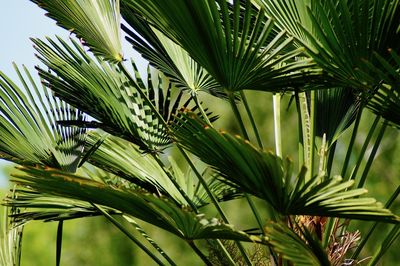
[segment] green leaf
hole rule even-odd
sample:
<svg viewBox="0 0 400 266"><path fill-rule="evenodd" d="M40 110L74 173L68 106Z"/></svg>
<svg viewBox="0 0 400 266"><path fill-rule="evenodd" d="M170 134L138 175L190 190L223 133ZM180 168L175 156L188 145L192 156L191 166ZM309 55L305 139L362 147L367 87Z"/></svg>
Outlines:
<svg viewBox="0 0 400 266"><path fill-rule="evenodd" d="M88 161L98 167L106 171L113 173L122 178L129 181L150 192L168 196L180 204L187 205L186 201L179 192L163 169L150 154L144 154L136 147L127 141L112 136L108 136L104 140L102 144L93 154ZM88 138L88 144L93 145L102 136L95 132L91 132Z"/></svg>
<svg viewBox="0 0 400 266"><path fill-rule="evenodd" d="M211 202L203 187L198 184L195 176L191 173L184 173L171 156L167 160L171 165L171 169L163 169L157 162L151 154L144 154L136 147L127 141L111 136L107 136L100 147L93 153L89 160L90 163L104 170L112 173L150 192L169 197L175 201L180 205L187 205L187 203L168 176L165 171L169 171L183 191L187 194L194 204L200 207ZM213 176L208 183L210 188L220 200L228 200L238 196L236 192L233 188L221 182ZM89 145L96 143L101 136L100 134L92 131L89 135L88 140Z"/></svg>
<svg viewBox="0 0 400 266"><path fill-rule="evenodd" d="M329 145L335 142L348 127L353 123L360 108L361 99L349 88L343 88L340 87L336 88L325 88L317 89L315 93L316 106L315 107L316 119L315 117L316 131L316 135L322 138L325 133Z"/></svg>
<svg viewBox="0 0 400 266"><path fill-rule="evenodd" d="M233 136L225 132L219 132L208 125L192 113L184 113L177 123L171 126L177 141L188 150L217 171L223 177L236 185L238 189L258 197L266 201L277 211L283 215L292 215L296 214L316 216L328 216L367 220L380 220L399 224L400 219L372 198L357 198L367 192L365 189L350 189L354 185L354 181L343 182L341 176L325 180L325 176L317 176L304 183L307 169L303 168L296 179L291 179L290 163L284 164L281 158L272 153L259 150L248 141L237 136Z"/></svg>
<svg viewBox="0 0 400 266"><path fill-rule="evenodd" d="M365 69L364 60L371 60L374 51L384 57L387 48L400 49L400 33L398 29L398 19L400 12L399 0L378 1L366 0L362 1L330 0L315 1L283 0L272 1L258 0L268 13L276 19L276 23L280 29L285 29L297 39L299 43L307 48L308 53L315 61L328 75L330 80L334 85L362 89L370 89L380 82L375 72L366 72L370 78L366 79L359 74L359 69ZM373 65L378 61L372 60Z"/></svg>
<svg viewBox="0 0 400 266"><path fill-rule="evenodd" d="M266 225L265 230L267 241L275 251L282 255L283 258L291 261L295 265L324 265L328 266L331 265L328 259L328 257L320 242L305 228L299 228L299 233L294 232L292 229L281 223L270 222Z"/></svg>
<svg viewBox="0 0 400 266"><path fill-rule="evenodd" d="M145 20L136 15L130 7L122 2L121 12L126 22L132 27L134 31L122 24L122 29L129 35L126 38L141 55L150 62L150 64L159 70L171 79L171 81L179 88L188 91L194 95L200 91L205 91L214 95L218 95L223 96L224 94L216 81L208 74L206 70L190 57L188 53L178 45L166 37L164 34L148 25Z"/></svg>
<svg viewBox="0 0 400 266"><path fill-rule="evenodd" d="M39 74L46 81L46 85L59 97L66 100L72 105L84 111L100 122L77 123L76 126L99 127L112 134L126 139L137 144L144 150L151 151L171 143L165 124L170 120L181 104L181 93L173 99L171 95L170 85L164 84L160 76L156 88L153 84L153 77L149 70L147 87L134 66L136 80L131 80L113 66L103 62L97 62L88 55L76 42L72 42L74 49L65 42L59 38L60 45L48 38L50 45L37 39L33 40L40 55L39 59L55 73L51 73L39 67ZM138 91L144 92L145 100ZM187 101L183 106L187 106L191 101Z"/></svg>
<svg viewBox="0 0 400 266"><path fill-rule="evenodd" d="M0 206L0 214L2 218L0 220L0 261L1 265L7 266L11 266L20 265L21 253L22 236L23 226L13 226L13 218L9 218L9 215L13 215L18 212L18 208L13 208L2 206ZM13 193L9 196L13 198Z"/></svg>
<svg viewBox="0 0 400 266"><path fill-rule="evenodd" d="M365 62L366 66L373 72L378 74L377 75L381 81L374 89L367 92L366 97L367 107L373 111L376 114L383 117L392 125L400 129L400 57L399 53L389 49L390 58L386 59L375 52L374 56L379 63L375 65L368 61Z"/></svg>
<svg viewBox="0 0 400 266"><path fill-rule="evenodd" d="M82 201L71 199L50 195L46 193L39 193L28 188L17 188L15 191L15 197L8 196L4 200L4 204L7 206L11 206L14 208L19 208L19 212L10 215L12 218L13 226L21 226L32 220L39 220L47 222L52 221L60 221L85 217L101 215L90 203Z"/></svg>
<svg viewBox="0 0 400 266"><path fill-rule="evenodd" d="M239 0L233 1L233 9L228 5L228 1L221 0L217 1L211 0L203 1L177 0L171 1L127 0L122 3L128 6L135 12L143 16L149 23L182 47L197 62L225 89L232 91L248 89L274 91L283 88L305 83L307 71L312 77L315 73L311 61L299 59L304 49L300 48L287 52L286 49L292 45L292 38L287 38L284 30L276 35L271 35L273 31L273 22L266 15L263 9L257 10L253 8L250 0L244 1L243 7Z"/></svg>
<svg viewBox="0 0 400 266"><path fill-rule="evenodd" d="M30 187L40 193L48 193L52 195L98 204L119 211L123 214L130 215L170 232L186 240L203 239L213 239L218 238L254 242L261 242L260 238L254 236L250 236L241 231L234 230L231 225L223 224L217 219L207 219L202 215L196 215L188 210L179 208L174 204L164 198L160 198L148 193L120 188L114 188L105 184L75 175L59 171L55 169L35 167L18 167L24 174L14 174L13 181L21 185Z"/></svg>
<svg viewBox="0 0 400 266"><path fill-rule="evenodd" d="M76 34L78 38L82 38L84 44L88 46L95 55L103 57L106 61L119 62L123 60L123 55L120 40L120 7L119 0L79 0L75 1L69 0L30 0L48 12L46 15L56 20L58 25Z"/></svg>
<svg viewBox="0 0 400 266"><path fill-rule="evenodd" d="M84 129L65 127L58 125L57 120L75 120L83 122L85 118L83 113L61 100L51 95L50 91L43 87L39 88L25 67L23 68L27 78L26 80L18 68L14 65L16 71L23 86L22 88L13 83L3 72L0 72L0 100L3 104L0 108L0 150L2 158L21 164L40 164L56 168L62 169L66 171L75 172L84 154L84 147L86 135Z"/></svg>

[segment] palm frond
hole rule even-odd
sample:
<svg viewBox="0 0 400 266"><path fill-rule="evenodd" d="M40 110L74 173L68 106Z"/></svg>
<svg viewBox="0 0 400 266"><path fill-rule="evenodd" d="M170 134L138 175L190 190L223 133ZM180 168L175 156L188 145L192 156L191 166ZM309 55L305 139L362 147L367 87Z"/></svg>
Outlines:
<svg viewBox="0 0 400 266"><path fill-rule="evenodd" d="M124 140L111 136L107 136L104 140L102 144L92 155L88 161L94 165L106 171L114 174L132 184L136 184L136 188L141 188L158 195L162 195L171 198L180 205L187 205L187 203L168 176L165 171L169 171L176 181L176 182L185 192L195 205L200 207L211 202L203 187L198 185L197 179L192 173L184 173L171 156L167 161L171 165L170 169L163 169L150 154L145 154L132 144ZM216 178L212 177L209 182L210 188L220 200L228 200L237 197L237 193L235 189L230 186L223 183ZM92 131L88 137L88 144L92 145L97 142L101 135ZM96 173L91 177L96 178ZM122 181L117 183L123 183Z"/></svg>
<svg viewBox="0 0 400 266"><path fill-rule="evenodd" d="M145 59L149 60L150 64L166 75L179 89L187 90L193 94L203 91L216 95L223 96L224 94L216 81L195 61L191 58L187 52L159 31L148 25L144 19L139 16L123 1L121 7L121 12L125 20L133 30L122 24L122 28L128 35L126 38L132 45L134 49L140 53Z"/></svg>
<svg viewBox="0 0 400 266"><path fill-rule="evenodd" d="M57 124L57 120L75 120L83 122L85 118L82 112L53 96L50 91L42 87L42 91L38 88L25 66L24 69L27 79L25 79L19 69L14 65L16 71L24 88L21 88L11 81L4 73L0 72L0 100L2 104L0 108L0 150L3 158L21 164L40 164L73 172L75 172L84 155L85 133L84 129L67 127L63 127Z"/></svg>
<svg viewBox="0 0 400 266"><path fill-rule="evenodd" d="M72 105L84 111L97 120L89 123L77 123L77 126L98 127L112 134L126 139L139 145L144 150L151 151L172 143L165 126L178 110L179 106L189 106L191 99L181 104L182 92L173 98L171 94L170 85L164 83L161 77L158 77L158 84L153 85L153 78L149 68L147 87L140 76L134 64L135 80L131 80L114 67L102 62L97 62L82 49L78 43L72 41L73 48L59 38L60 45L48 38L50 45L37 39L33 40L40 55L40 60L55 73L38 68L40 76L46 81L45 85L53 90L57 96L68 101ZM143 92L148 99L144 99L139 91Z"/></svg>
<svg viewBox="0 0 400 266"><path fill-rule="evenodd" d="M85 217L101 215L89 202L87 202L49 195L45 193L39 193L27 188L17 188L15 191L15 197L6 197L4 200L4 204L13 208L19 208L19 212L9 215L12 219L13 226L21 226L32 220L38 220L47 222L52 221L60 221Z"/></svg>
<svg viewBox="0 0 400 266"><path fill-rule="evenodd" d="M89 162L98 167L104 170L112 173L150 192L170 197L180 204L187 204L185 200L171 181L164 170L150 154L143 154L137 147L126 141L112 136L108 136L104 140L102 144L93 154L89 159ZM89 145L94 145L101 136L95 132L91 132L88 138Z"/></svg>
<svg viewBox="0 0 400 266"><path fill-rule="evenodd" d="M350 189L354 184L354 180L343 182L341 177L335 177L324 181L324 176L317 176L304 183L307 168L302 170L294 181L292 180L289 162L285 164L282 159L271 152L267 152L257 149L248 141L237 136L233 136L225 132L219 132L215 129L210 127L192 113L184 113L180 119L181 123L177 123L172 126L176 140L188 150L217 171L220 175L236 185L243 191L258 197L269 203L275 210L284 215L300 214L305 215L330 216L366 220L382 220L388 222L399 223L400 219L372 198L357 198L367 192L365 189Z"/></svg>
<svg viewBox="0 0 400 266"><path fill-rule="evenodd" d="M367 72L372 82L368 83L359 73L358 69L364 69L364 60L371 60L374 51L383 56L388 48L396 50L400 49L400 35L398 29L398 18L400 14L400 6L398 0L383 1L379 0L352 1L342 0L304 1L290 0L269 1L261 0L262 4L270 15L276 18L278 27L285 29L291 34L303 45L307 47L308 53L315 61L328 75L336 85L361 89L368 89L378 84L376 72ZM373 64L377 63L373 59Z"/></svg>
<svg viewBox="0 0 400 266"><path fill-rule="evenodd" d="M331 265L328 259L328 257L320 242L305 228L299 228L299 234L295 232L290 228L280 223L271 222L266 225L265 230L267 241L275 251L282 255L283 258L289 260L295 265L324 265L328 266Z"/></svg>
<svg viewBox="0 0 400 266"><path fill-rule="evenodd" d="M94 54L100 56L109 61L114 62L122 62L123 56L120 39L120 7L119 0L81 0L75 1L53 0L30 0L48 12L46 15L55 20L58 25L76 34L78 38L82 38L84 44L87 45Z"/></svg>
<svg viewBox="0 0 400 266"><path fill-rule="evenodd" d="M49 193L50 195L63 197L98 204L119 211L123 214L135 217L165 230L187 240L202 239L206 238L211 239L217 238L237 240L242 241L261 242L260 238L254 236L250 236L241 231L234 230L231 225L223 224L217 219L207 219L202 215L196 215L191 211L179 208L174 204L164 198L160 198L148 193L139 191L132 191L121 188L117 189L89 179L50 168L32 167L18 167L23 173L13 175L13 182L31 188L40 193Z"/></svg>
<svg viewBox="0 0 400 266"><path fill-rule="evenodd" d="M374 65L367 61L365 63L367 67L377 74L381 81L374 90L371 90L366 94L367 98L367 107L373 111L374 113L383 117L395 127L400 128L400 57L399 53L392 50L390 50L390 58L386 59L377 53L374 53L375 58L379 63Z"/></svg>
<svg viewBox="0 0 400 266"><path fill-rule="evenodd" d="M186 193L191 200L192 200L194 204L200 207L204 206L212 202L207 193L205 189L198 180L198 179L191 169L185 173L184 173L172 157L169 157L168 160L171 165L171 171L176 179L176 181L179 185ZM234 187L220 179L217 174L210 174L207 168L201 174L206 181L209 189L218 201L226 201L234 199L240 197L241 193Z"/></svg>
<svg viewBox="0 0 400 266"><path fill-rule="evenodd" d="M0 261L1 265L7 266L11 266L20 265L21 257L21 252L22 236L23 226L14 226L13 223L14 218L10 218L9 215L11 216L18 213L18 208L13 208L2 206L0 206L0 214L2 217L0 220ZM10 197L14 197L11 194Z"/></svg>
<svg viewBox="0 0 400 266"><path fill-rule="evenodd" d="M272 20L267 17L263 9L257 10L253 8L250 0L245 1L244 10L239 0L233 2L233 13L229 14L231 9L227 1L190 1L186 0L162 1L133 1L129 0L124 3L146 19L149 23L182 47L196 61L225 89L232 91L244 89L267 90L272 91L284 87L294 86L305 81L305 72L309 72L311 77L316 72L310 67L314 64L307 59L301 60L299 56L302 55L303 49L299 48L288 52L282 53L292 42L292 38L287 38L285 31L278 34L270 42L266 42L274 28Z"/></svg>
<svg viewBox="0 0 400 266"><path fill-rule="evenodd" d="M316 132L316 136L323 137L324 133L329 146L336 141L340 136L354 121L357 114L360 108L361 101L360 96L357 95L349 88L336 87L338 88L324 88L318 89L315 93L316 116L315 120Z"/></svg>

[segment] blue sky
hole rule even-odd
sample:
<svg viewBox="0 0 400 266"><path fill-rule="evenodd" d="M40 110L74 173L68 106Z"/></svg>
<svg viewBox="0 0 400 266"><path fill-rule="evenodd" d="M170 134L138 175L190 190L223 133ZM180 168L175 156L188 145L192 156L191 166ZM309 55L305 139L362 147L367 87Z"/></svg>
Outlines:
<svg viewBox="0 0 400 266"><path fill-rule="evenodd" d="M19 65L25 64L31 71L38 62L34 55L34 50L29 39L31 37L40 37L58 35L68 37L68 32L56 26L54 21L44 16L44 12L28 0L12 0L2 4L0 11L0 34L1 38L0 45L0 71L3 72L13 80L16 81L17 77L12 67L12 62L15 62ZM0 186L6 186L6 178L0 174ZM5 161L0 161L0 167L5 165Z"/></svg>
<svg viewBox="0 0 400 266"><path fill-rule="evenodd" d="M0 11L0 34L1 38L0 45L0 70L16 82L18 79L12 67L12 62L16 62L19 66L25 64L34 74L34 66L38 64L38 61L34 55L35 51L29 38L33 37L42 39L47 36L51 37L58 35L65 39L70 38L70 33L56 25L55 21L45 16L45 12L28 0L12 0L3 2ZM134 53L128 43L124 40L123 45L124 54L126 58L130 57L134 57L137 63L139 69L143 71L146 67L146 63ZM6 178L2 176L0 170L0 187L6 185ZM0 166L5 164L1 159Z"/></svg>
<svg viewBox="0 0 400 266"><path fill-rule="evenodd" d="M28 0L12 0L2 4L0 11L0 33L2 37L0 44L0 70L13 77L14 75L11 63L15 61L18 65L25 64L28 68L33 69L34 65L38 62L35 57L31 41L28 39L31 37L36 37L41 38L45 36L53 36L56 34L65 37L70 36L68 32L56 26L54 21L44 16L44 12L34 4Z"/></svg>

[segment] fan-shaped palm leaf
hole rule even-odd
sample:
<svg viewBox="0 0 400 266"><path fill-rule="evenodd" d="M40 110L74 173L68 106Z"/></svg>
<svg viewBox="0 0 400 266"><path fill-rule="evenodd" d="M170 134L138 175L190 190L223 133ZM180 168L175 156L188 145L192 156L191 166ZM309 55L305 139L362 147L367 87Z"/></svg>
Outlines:
<svg viewBox="0 0 400 266"><path fill-rule="evenodd" d="M176 0L172 1L137 1L125 0L123 3L142 16L164 34L183 47L188 53L195 60L211 74L219 83L222 87L230 91L245 89L274 90L296 84L305 82L303 71L314 73L310 68L311 64L309 60L299 60L298 58L302 53L302 48L281 54L286 47L291 45L292 39L287 37L284 31L277 35L270 42L266 43L273 29L273 21L267 18L263 10L254 10L250 0L245 1L244 12L239 1L233 1L233 14L230 14L229 2L224 0L215 1L211 0L207 1Z"/></svg>
<svg viewBox="0 0 400 266"><path fill-rule="evenodd" d="M84 117L83 113L51 95L49 91L44 88L41 93L26 68L24 69L28 79L24 79L19 69L15 66L17 72L23 85L23 89L19 87L8 78L4 73L0 72L0 100L2 104L0 108L0 149L3 158L22 164L40 164L73 172L75 172L84 155L85 134L85 130L77 128L69 128L63 127L57 124L57 120L72 120L83 121Z"/></svg>
<svg viewBox="0 0 400 266"><path fill-rule="evenodd" d="M215 129L208 126L195 115L190 113L185 113L179 120L183 123L177 123L172 127L177 141L203 161L211 166L223 177L237 185L243 191L263 199L273 206L280 213L286 215L297 214L342 217L369 220L382 220L397 223L400 219L371 198L357 198L361 195L367 193L365 189L348 190L353 186L354 181L342 182L341 178L337 177L323 181L323 177L315 177L304 183L306 171L305 167L299 174L295 182L291 181L290 166L285 166L281 158L269 152L263 152L238 136L234 137L225 132L219 132Z"/></svg>
<svg viewBox="0 0 400 266"><path fill-rule="evenodd" d="M171 164L171 170L163 169L154 158L149 154L144 154L133 145L126 141L109 135L102 143L102 144L91 156L88 160L91 163L102 169L115 174L120 177L150 192L169 197L178 203L178 205L187 205L187 203L175 186L165 171L169 171L171 175L175 178L176 182L185 192L196 206L201 206L210 202L203 188L196 183L197 178L189 174L185 174L171 157L167 159ZM229 199L235 196L235 191L214 178L210 182L210 189L215 192L216 196L221 199ZM97 132L90 132L88 139L88 145L94 145L101 137Z"/></svg>
<svg viewBox="0 0 400 266"><path fill-rule="evenodd" d="M83 123L79 126L99 127L112 134L126 139L139 145L142 149L152 151L171 142L165 125L177 111L181 101L182 94L177 95L173 102L172 100L170 87L165 87L160 76L158 80L158 87L154 87L150 70L147 85L143 82L134 66L136 80L129 79L124 73L119 72L116 68L105 63L96 63L76 42L72 42L74 49L59 38L61 46L49 39L51 46L39 40L33 40L40 55L40 60L52 70L55 74L39 68L39 73L57 96L66 100L71 104L84 111L100 122ZM186 101L182 106L187 106L190 101Z"/></svg>
<svg viewBox="0 0 400 266"><path fill-rule="evenodd" d="M40 193L25 188L17 189L14 192L17 197L6 197L3 203L7 206L11 206L16 208L20 208L18 213L10 214L13 220L13 226L20 226L32 220L53 221L57 221L100 215L100 213L90 203L82 201L69 199L61 197L53 196Z"/></svg>
<svg viewBox="0 0 400 266"><path fill-rule="evenodd" d="M334 143L340 136L351 124L354 120L360 108L361 100L351 89L338 87L339 88L327 88L318 89L315 94L315 111L316 117L315 119L316 135L322 138L325 133L328 145Z"/></svg>
<svg viewBox="0 0 400 266"><path fill-rule="evenodd" d="M123 57L120 40L120 13L119 0L80 0L76 1L54 0L30 0L47 11L47 16L56 20L58 25L76 34L78 37L83 39L85 44L89 46L91 51L96 55L101 56L105 59L114 62L118 62L122 61Z"/></svg>
<svg viewBox="0 0 400 266"><path fill-rule="evenodd" d="M298 0L282 1L284 0L272 1L261 0L262 4L270 15L276 18L278 27L287 30L308 48L308 52L318 65L324 69L334 80L336 84L347 87L369 89L378 84L376 72L367 72L373 82L369 83L359 74L358 69L364 69L364 59L370 60L372 53L376 52L383 56L388 48L396 50L400 49L400 36L398 18L400 14L399 0L391 0L387 1L379 0L350 1L344 0L302 1Z"/></svg>
<svg viewBox="0 0 400 266"><path fill-rule="evenodd" d="M216 219L207 220L201 215L196 215L192 212L177 207L166 199L157 197L151 194L138 191L129 191L123 188L117 189L89 179L66 173L54 169L35 167L19 167L23 174L14 174L13 181L21 185L29 187L39 192L45 192L57 196L99 204L137 218L159 227L176 235L186 240L222 238L244 241L256 241L261 242L260 238L248 235L243 232L234 230L231 226L221 223Z"/></svg>
<svg viewBox="0 0 400 266"><path fill-rule="evenodd" d="M187 52L160 32L147 24L143 19L136 15L130 7L122 2L121 12L126 22L132 27L134 32L122 24L122 28L128 35L127 40L132 44L134 49L137 51L155 67L169 77L174 84L181 89L188 90L194 94L200 91L205 91L215 95L224 95L217 82L195 61L189 56Z"/></svg>
<svg viewBox="0 0 400 266"><path fill-rule="evenodd" d="M375 113L383 117L393 125L400 128L400 58L399 54L390 49L390 59L385 59L377 53L373 53L378 63L374 65L367 61L364 63L376 73L381 80L380 84L375 89L370 91L369 98L366 105Z"/></svg>
<svg viewBox="0 0 400 266"><path fill-rule="evenodd" d="M23 226L13 226L13 222L14 218L9 218L9 215L17 214L17 208L11 208L3 206L0 206L0 214L2 217L0 220L0 261L1 265L8 266L14 266L20 264L21 254L22 234ZM13 197L12 195L9 197Z"/></svg>
<svg viewBox="0 0 400 266"><path fill-rule="evenodd" d="M92 164L102 169L115 174L120 177L139 186L140 187L150 192L168 196L170 197L180 204L187 205L186 201L179 192L170 179L163 168L158 163L151 154L143 154L140 150L130 143L124 140L111 136L104 139L102 144L92 155L89 160ZM90 133L88 140L89 145L94 145L101 137L98 133L92 132Z"/></svg>
<svg viewBox="0 0 400 266"><path fill-rule="evenodd" d="M300 232L298 234L283 224L270 222L265 228L266 237L268 242L273 248L276 251L285 259L290 260L295 265L323 265L327 266L331 265L328 259L328 257L320 242L305 228L298 228Z"/></svg>

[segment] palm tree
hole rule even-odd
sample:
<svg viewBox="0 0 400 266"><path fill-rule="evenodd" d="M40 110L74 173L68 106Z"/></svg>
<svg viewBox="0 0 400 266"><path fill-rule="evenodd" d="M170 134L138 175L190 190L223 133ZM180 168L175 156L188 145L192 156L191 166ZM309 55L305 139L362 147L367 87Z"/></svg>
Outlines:
<svg viewBox="0 0 400 266"><path fill-rule="evenodd" d="M0 149L2 158L19 164L11 180L17 185L3 201L8 209L10 223L5 222L1 259L3 265L19 265L21 233L24 225L32 220L58 221L56 264L60 266L63 224L65 220L103 215L159 265L178 265L139 224L145 222L181 238L206 265L345 265L354 265L362 259L358 255L379 223L391 228L388 235L383 235L368 263L375 265L400 234L400 218L389 210L400 191L398 186L384 205L369 197L364 197L367 177L387 126L400 127L399 83L400 79L400 6L398 0L325 0L321 1L213 0L196 1L190 0L92 0L88 1L32 0L62 27L72 32L71 41L58 38L32 39L41 64L36 69L43 84L36 84L28 70L15 67L22 84L21 88L0 72L0 97L2 102L0 122ZM246 96L247 91L256 91L273 96L275 141L274 151L265 150L263 142L267 136L260 134ZM283 157L282 144L281 101L287 94L293 99L298 117L299 145L296 171L291 160ZM206 94L229 104L240 129L240 136L216 129L215 122L219 117L201 99ZM231 211L221 203L243 197L257 224L256 229L229 222ZM370 109L376 117L355 163L351 158L361 118ZM121 47L123 31L127 41L151 64L145 81L134 63L125 57ZM376 222L360 242L360 233L350 231L349 224L356 220ZM346 155L342 158L336 150L337 144L348 127L352 132ZM373 146L366 163L361 162L369 146ZM178 156L190 170L187 175L178 162ZM256 252L245 249L244 242L257 246ZM333 164L341 163L341 172L333 173ZM139 240L132 230L137 230L148 243ZM208 215L206 208L215 210L217 217ZM248 116L250 123L245 124L243 115ZM379 135L372 141L375 131Z"/></svg>

